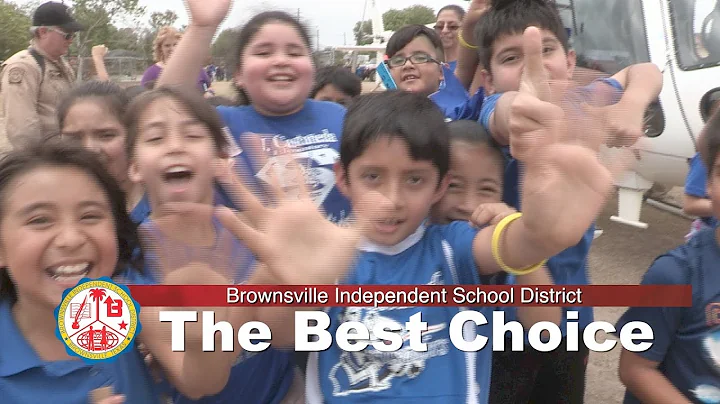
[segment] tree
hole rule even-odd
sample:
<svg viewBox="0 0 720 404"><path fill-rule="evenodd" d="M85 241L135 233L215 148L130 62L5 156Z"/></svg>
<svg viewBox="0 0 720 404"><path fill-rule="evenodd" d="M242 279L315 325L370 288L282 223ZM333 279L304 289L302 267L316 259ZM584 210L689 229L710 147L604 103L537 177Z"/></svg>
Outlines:
<svg viewBox="0 0 720 404"><path fill-rule="evenodd" d="M405 25L414 24L426 25L435 21L436 17L433 9L422 5L414 5L401 10L391 9L383 14L383 23L385 30L396 31Z"/></svg>
<svg viewBox="0 0 720 404"><path fill-rule="evenodd" d="M0 60L4 60L21 50L27 48L29 44L30 35L29 31L31 24L30 18L25 14L21 8L14 4L4 0L0 0Z"/></svg>
<svg viewBox="0 0 720 404"><path fill-rule="evenodd" d="M362 25L362 31L360 27L361 23L360 21L356 22L355 26L353 29L356 45L365 45L373 43L372 32L372 24L371 20L366 20Z"/></svg>
<svg viewBox="0 0 720 404"><path fill-rule="evenodd" d="M401 10L391 9L385 12L382 17L383 21L384 29L390 31L396 31L405 25L414 24L426 25L435 21L435 14L432 8L421 5L414 5ZM366 20L363 24L361 32L360 26L361 22L356 22L353 31L356 42L356 45L367 45L373 42L372 34L373 29L371 20Z"/></svg>
<svg viewBox="0 0 720 404"><path fill-rule="evenodd" d="M238 33L238 29L229 28L222 31L217 37L212 45L212 56L219 58L232 58L235 54L235 50L237 39Z"/></svg>
<svg viewBox="0 0 720 404"><path fill-rule="evenodd" d="M82 79L83 60L82 57L88 56L91 46L107 42L109 42L113 27L113 24L122 21L133 20L145 14L145 8L139 5L139 0L75 0L73 4L73 15L86 29L78 34L78 38L75 44L75 49L80 57L78 63L78 82Z"/></svg>
<svg viewBox="0 0 720 404"><path fill-rule="evenodd" d="M178 18L177 14L171 10L167 10L164 12L153 12L150 16L150 25L152 30L156 32L161 28L167 26L173 26L177 22Z"/></svg>

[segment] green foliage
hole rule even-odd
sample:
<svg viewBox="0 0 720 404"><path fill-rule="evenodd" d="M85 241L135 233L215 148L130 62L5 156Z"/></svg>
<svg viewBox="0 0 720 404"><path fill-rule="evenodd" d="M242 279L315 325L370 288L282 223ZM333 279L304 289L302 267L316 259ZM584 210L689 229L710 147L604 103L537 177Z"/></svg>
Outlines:
<svg viewBox="0 0 720 404"><path fill-rule="evenodd" d="M414 5L401 10L391 9L385 12L382 16L385 31L396 31L405 25L414 24L418 24L425 25L434 22L436 18L433 9L422 5ZM356 45L367 45L373 43L372 32L372 24L371 20L366 20L362 25L362 31L360 21L356 22L353 31Z"/></svg>
<svg viewBox="0 0 720 404"><path fill-rule="evenodd" d="M11 56L17 52L28 47L30 38L30 31L31 21L28 15L24 13L24 10L14 4L4 0L0 0L0 60L4 60Z"/></svg>

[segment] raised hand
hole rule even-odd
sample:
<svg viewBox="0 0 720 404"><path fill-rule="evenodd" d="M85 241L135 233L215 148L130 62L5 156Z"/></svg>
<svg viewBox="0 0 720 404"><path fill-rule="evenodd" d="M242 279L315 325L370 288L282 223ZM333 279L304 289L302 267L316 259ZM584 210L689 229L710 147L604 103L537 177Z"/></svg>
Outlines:
<svg viewBox="0 0 720 404"><path fill-rule="evenodd" d="M195 26L202 27L218 27L226 17L230 10L232 4L232 0L186 0L186 5L190 18L190 23Z"/></svg>
<svg viewBox="0 0 720 404"><path fill-rule="evenodd" d="M601 210L617 176L623 173L633 160L633 153L629 148L615 154L615 161L607 166L601 162L597 151L607 137L603 122L595 116L584 114L579 106L565 104L564 108L549 101L556 98L542 68L541 39L539 29L532 27L524 32L525 62L521 92L511 107L510 130L510 144L513 156L524 164L524 174L522 189L523 222L527 229L539 241L561 250L577 243Z"/></svg>
<svg viewBox="0 0 720 404"><path fill-rule="evenodd" d="M356 219L352 225L341 227L329 221L309 196L302 171L289 153L274 166L284 168L273 170L268 188L271 200L264 203L246 187L236 175L224 176L223 184L238 205L243 207L243 220L227 208L219 208L216 213L222 224L246 244L277 280L285 284L326 284L336 282L348 271L356 255L358 244L372 223L372 218L379 214L376 207L385 205L380 194L369 194L365 201L357 201L354 214ZM255 154L259 166L265 166L260 145L260 136L245 134L245 143L250 143L249 147L243 145L244 152Z"/></svg>
<svg viewBox="0 0 720 404"><path fill-rule="evenodd" d="M93 58L95 58L104 59L104 58L108 52L108 48L104 45L97 45L92 47L91 52Z"/></svg>

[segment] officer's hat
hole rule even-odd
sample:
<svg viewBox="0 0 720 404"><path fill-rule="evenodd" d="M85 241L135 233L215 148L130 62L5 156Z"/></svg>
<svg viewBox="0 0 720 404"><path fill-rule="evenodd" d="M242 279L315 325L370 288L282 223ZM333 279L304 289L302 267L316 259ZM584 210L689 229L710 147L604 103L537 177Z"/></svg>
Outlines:
<svg viewBox="0 0 720 404"><path fill-rule="evenodd" d="M85 28L70 15L69 9L65 4L50 1L41 5L36 9L32 19L32 25L35 27L46 26L52 26L57 27L64 31L69 33L72 32L83 31Z"/></svg>

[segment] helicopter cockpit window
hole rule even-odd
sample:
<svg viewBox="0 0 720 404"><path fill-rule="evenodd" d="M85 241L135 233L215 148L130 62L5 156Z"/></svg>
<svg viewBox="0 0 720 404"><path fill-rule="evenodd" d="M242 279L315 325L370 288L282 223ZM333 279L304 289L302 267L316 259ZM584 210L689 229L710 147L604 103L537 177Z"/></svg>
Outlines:
<svg viewBox="0 0 720 404"><path fill-rule="evenodd" d="M673 29L676 39L675 45L678 55L680 67L685 70L690 70L714 66L720 64L720 2L716 0L670 0Z"/></svg>
<svg viewBox="0 0 720 404"><path fill-rule="evenodd" d="M642 6L641 0L555 0L561 17L570 35L571 44L577 55L577 62L578 70L595 71L590 73L596 73L604 75L612 75L633 64L649 62L650 58L644 25Z"/></svg>

